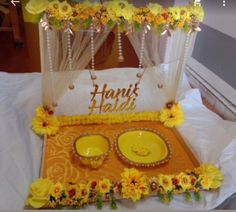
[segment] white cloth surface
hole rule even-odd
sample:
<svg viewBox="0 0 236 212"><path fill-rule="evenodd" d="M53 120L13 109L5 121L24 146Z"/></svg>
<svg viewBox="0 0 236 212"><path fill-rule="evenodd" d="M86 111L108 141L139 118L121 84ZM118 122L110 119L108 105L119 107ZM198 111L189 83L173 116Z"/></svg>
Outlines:
<svg viewBox="0 0 236 212"><path fill-rule="evenodd" d="M34 115L35 108L41 104L41 74L9 74L1 72L0 75L0 176L0 209L22 209L28 193L29 186L39 175L42 147L42 140L31 131L31 120ZM183 87L184 92L182 97L181 103L186 114L186 120L179 130L184 138L201 162L205 163L210 162L215 164L220 168L224 175L224 181L222 186L219 191L211 192L205 192L203 202L197 204L194 200L192 203L186 203L182 195L176 196L170 205L165 205L153 198L146 199L134 205L126 201L119 205L119 208L134 209L160 209L164 208L187 209L213 209L231 195L236 192L236 166L234 161L236 160L236 123L222 120L219 116L208 110L202 103L199 91L196 89L190 89L185 80ZM143 89L141 89L141 98L144 98L148 91L148 87L144 82L148 79L144 79ZM146 105L142 110L151 109L150 105ZM63 97L60 103L66 102L67 98ZM159 101L154 97L152 102ZM73 95L69 93L68 98ZM141 110L140 105L136 106ZM151 98L148 94L146 98ZM155 103L151 106L154 107Z"/></svg>

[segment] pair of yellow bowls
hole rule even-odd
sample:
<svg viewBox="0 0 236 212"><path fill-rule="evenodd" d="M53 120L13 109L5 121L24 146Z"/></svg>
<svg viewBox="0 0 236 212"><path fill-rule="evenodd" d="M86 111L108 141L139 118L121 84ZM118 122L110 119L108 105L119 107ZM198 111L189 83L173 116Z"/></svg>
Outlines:
<svg viewBox="0 0 236 212"><path fill-rule="evenodd" d="M120 133L122 134L117 135L117 138L114 144L115 149L118 155L122 160L130 165L142 167L154 167L162 164L168 162L171 157L171 154L169 142L159 133L149 129L133 129ZM89 167L94 169L99 168L112 150L112 145L109 139L103 135L97 134L84 134L77 138L74 143L74 152L82 164Z"/></svg>

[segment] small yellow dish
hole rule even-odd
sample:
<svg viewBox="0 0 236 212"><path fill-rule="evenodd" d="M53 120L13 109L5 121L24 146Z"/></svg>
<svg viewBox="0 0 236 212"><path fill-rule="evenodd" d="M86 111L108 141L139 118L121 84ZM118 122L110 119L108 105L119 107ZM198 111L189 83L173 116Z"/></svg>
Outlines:
<svg viewBox="0 0 236 212"><path fill-rule="evenodd" d="M81 136L75 140L74 145L74 151L75 153L78 157L80 161L83 165L89 166L92 168L97 168L101 166L102 165L104 160L108 155L111 149L110 141L105 137L101 135L83 135Z"/></svg>
<svg viewBox="0 0 236 212"><path fill-rule="evenodd" d="M136 130L131 130L123 133L118 136L115 147L118 154L121 159L131 165L137 166L148 167L153 167L167 162L171 159L170 147L167 141L155 131L147 129L134 129Z"/></svg>

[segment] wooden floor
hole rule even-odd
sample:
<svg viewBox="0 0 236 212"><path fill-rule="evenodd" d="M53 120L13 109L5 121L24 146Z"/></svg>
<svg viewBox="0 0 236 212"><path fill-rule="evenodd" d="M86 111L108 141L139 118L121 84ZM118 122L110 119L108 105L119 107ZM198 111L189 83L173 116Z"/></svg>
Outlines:
<svg viewBox="0 0 236 212"><path fill-rule="evenodd" d="M3 71L12 73L35 72L39 72L40 70L40 63L38 45L38 34L34 33L36 28L31 24L25 24L26 28L22 30L22 31L24 35L23 37L24 39L22 48L18 43L18 46L15 45L13 37L12 32L1 32L0 35L0 71ZM29 37L29 34L25 34L27 33L31 33L32 37Z"/></svg>

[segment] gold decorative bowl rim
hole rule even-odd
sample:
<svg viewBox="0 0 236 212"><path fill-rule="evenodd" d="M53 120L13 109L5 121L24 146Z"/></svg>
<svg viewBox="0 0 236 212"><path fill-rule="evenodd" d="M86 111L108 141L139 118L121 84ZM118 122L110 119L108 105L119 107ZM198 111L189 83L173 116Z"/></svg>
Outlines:
<svg viewBox="0 0 236 212"><path fill-rule="evenodd" d="M109 138L108 137L103 135L104 134L96 133L84 133L75 138L73 145L73 152L76 157L80 160L86 160L91 161L103 159L108 156L112 149L112 146ZM108 144L108 150L102 154L97 156L86 156L82 155L78 152L76 148L76 144L78 140L79 139L83 137L85 137L86 136L101 136L106 139L106 140Z"/></svg>
<svg viewBox="0 0 236 212"><path fill-rule="evenodd" d="M166 137L163 134L156 130L147 128L134 128L130 129L123 131L116 136L116 140L114 146L115 146L115 150L118 155L122 160L130 165L138 167L143 167L147 168L154 167L161 165L168 162L172 157L172 149L170 143ZM146 131L151 132L159 136L163 140L166 145L167 151L167 155L164 159L149 163L143 163L135 162L131 160L124 155L123 156L122 152L119 147L119 137L125 133L129 132L133 132L131 131Z"/></svg>

